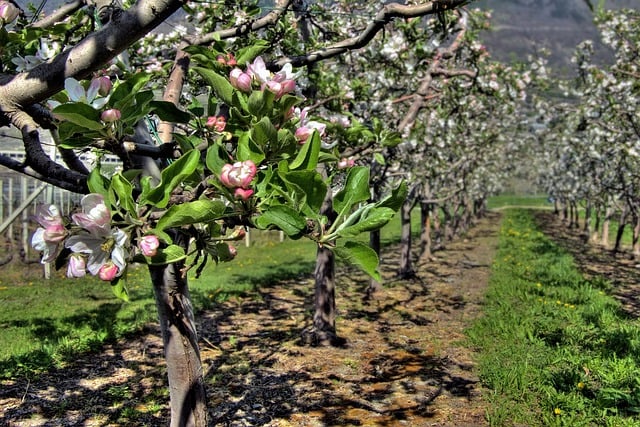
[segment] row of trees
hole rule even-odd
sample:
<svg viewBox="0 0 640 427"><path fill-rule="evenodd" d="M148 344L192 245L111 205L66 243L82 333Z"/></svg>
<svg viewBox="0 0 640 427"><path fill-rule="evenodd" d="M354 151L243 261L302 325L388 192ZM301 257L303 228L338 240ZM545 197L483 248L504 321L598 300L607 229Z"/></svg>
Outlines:
<svg viewBox="0 0 640 427"><path fill-rule="evenodd" d="M618 221L613 250L619 252L625 227L633 228L633 255L640 258L640 184L638 172L640 151L640 127L639 92L640 62L638 54L640 50L640 15L637 10L601 11L596 14L596 20L603 42L609 46L614 54L614 64L598 65L592 60L593 46L589 40L577 47L573 60L578 73L574 82L546 82L558 96L539 100L537 107L538 119L541 125L537 136L536 163L540 183L557 202L557 208L570 227L579 229L578 208L584 208L586 218L580 227L585 239L609 247L610 234L609 227L612 218Z"/></svg>
<svg viewBox="0 0 640 427"><path fill-rule="evenodd" d="M177 1L142 0L116 8L111 1L86 2L74 0L47 16L19 10L8 0L0 0L0 124L20 129L27 159L22 164L0 156L0 164L60 187L86 194L81 211L69 216L50 205L39 213L34 245L43 252L43 261L65 266L71 278L91 273L110 283L118 296L126 298L126 273L130 263L147 263L155 292L168 367L172 425L207 425L206 397L187 278L197 276L209 259L218 262L231 261L236 254L231 241L241 238L245 227L282 229L290 238L309 238L318 243L313 326L302 334L308 343L329 344L339 341L335 323L335 256L355 264L372 277L369 293L378 290L379 229L399 210L402 222L402 258L399 275L412 276L410 213L419 205L422 219L421 258L430 259L433 241L445 242L471 225L474 216L482 213L487 196L499 190L522 150L529 88L545 75L540 62L527 69L495 63L478 40L478 32L489 25L486 13L465 8L466 0L436 0L413 5L355 1L307 2L299 0L281 0L259 8L257 2L187 4ZM124 171L115 174L97 163L89 168L78 160L78 152L119 155ZM159 37L150 31L182 7L191 24ZM66 164L55 164L44 154L40 131L50 131ZM362 233L370 233L370 246L352 239Z"/></svg>

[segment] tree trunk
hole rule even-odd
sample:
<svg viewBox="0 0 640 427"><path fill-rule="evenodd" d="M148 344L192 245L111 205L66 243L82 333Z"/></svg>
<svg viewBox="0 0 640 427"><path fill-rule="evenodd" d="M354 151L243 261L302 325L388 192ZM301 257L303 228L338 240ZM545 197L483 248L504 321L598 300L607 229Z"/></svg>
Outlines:
<svg viewBox="0 0 640 427"><path fill-rule="evenodd" d="M433 204L425 203L421 202L420 206L421 210L421 223L420 246L420 256L419 258L421 262L426 262L430 260L432 256L431 239L431 217L433 210Z"/></svg>
<svg viewBox="0 0 640 427"><path fill-rule="evenodd" d="M601 243L607 250L610 246L609 241L609 235L611 218L614 212L614 207L608 206L605 213L605 217L603 222L602 233L602 238Z"/></svg>
<svg viewBox="0 0 640 427"><path fill-rule="evenodd" d="M314 313L312 327L305 329L302 333L302 341L308 345L318 345L322 346L335 345L342 345L344 341L337 337L335 323L336 312L335 293L335 258L333 252L326 247L318 246L316 257L314 301ZM333 208L331 191L328 191L322 206L320 214L326 216L328 220L327 226L330 226L335 219L336 214Z"/></svg>
<svg viewBox="0 0 640 427"><path fill-rule="evenodd" d="M615 253L619 252L621 245L622 238L626 224L627 220L628 212L628 207L625 205L621 212L614 246L613 251Z"/></svg>
<svg viewBox="0 0 640 427"><path fill-rule="evenodd" d="M381 234L380 230L374 230L369 233L369 246L373 249L380 260L381 246ZM370 278L369 285L366 294L366 298L368 299L376 292L380 291L382 288L382 284L373 278Z"/></svg>
<svg viewBox="0 0 640 427"><path fill-rule="evenodd" d="M163 340L170 394L171 420L171 427L207 427L207 416L205 387L192 306L186 278L182 277L181 272L182 264L175 263L163 266L150 266L149 270L154 289L155 297Z"/></svg>
<svg viewBox="0 0 640 427"><path fill-rule="evenodd" d="M415 276L415 273L412 267L411 252L412 241L411 238L411 213L414 203L410 198L407 198L400 209L401 229L400 267L398 274L400 278L411 278Z"/></svg>

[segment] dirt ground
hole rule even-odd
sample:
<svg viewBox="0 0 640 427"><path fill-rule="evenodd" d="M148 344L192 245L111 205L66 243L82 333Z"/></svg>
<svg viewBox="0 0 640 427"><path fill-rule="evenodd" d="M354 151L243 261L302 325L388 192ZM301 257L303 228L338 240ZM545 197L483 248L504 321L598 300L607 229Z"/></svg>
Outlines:
<svg viewBox="0 0 640 427"><path fill-rule="evenodd" d="M464 239L448 244L445 250L436 252L434 261L417 266L417 279L408 281L396 279L397 247L384 250L381 270L385 281L385 288L369 301L362 300L368 281L357 271L342 267L337 277L338 334L347 341L342 348L317 348L300 346L299 337L309 320L313 282L308 276L259 288L253 296L231 300L199 316L200 342L207 380L212 426L485 426L481 386L474 371L473 352L464 345L464 329L479 315L497 242L501 215L492 213L478 224ZM105 347L101 354L82 355L71 365L33 379L21 378L0 383L0 426L72 426L166 425L168 413L166 384L161 345L156 331L151 327L148 333Z"/></svg>

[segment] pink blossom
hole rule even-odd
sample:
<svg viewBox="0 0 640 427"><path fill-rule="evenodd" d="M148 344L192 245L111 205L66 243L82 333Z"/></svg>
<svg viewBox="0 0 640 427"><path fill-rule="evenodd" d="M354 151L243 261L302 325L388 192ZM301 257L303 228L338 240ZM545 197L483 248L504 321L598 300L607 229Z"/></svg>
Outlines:
<svg viewBox="0 0 640 427"><path fill-rule="evenodd" d="M44 252L41 262L45 263L53 261L59 252L59 244L65 239L67 232L64 226L62 219L56 206L52 205L44 205L39 207L34 218L42 227L37 228L31 239L31 244L34 249Z"/></svg>
<svg viewBox="0 0 640 427"><path fill-rule="evenodd" d="M85 196L81 199L82 213L78 213L71 216L76 224L93 234L99 236L103 236L110 233L111 212L104 202L104 199L102 195L96 193L92 193Z"/></svg>
<svg viewBox="0 0 640 427"><path fill-rule="evenodd" d="M352 167L355 165L355 161L352 159L342 158L338 163L337 165L338 169L344 169Z"/></svg>
<svg viewBox="0 0 640 427"><path fill-rule="evenodd" d="M247 200L252 196L254 192L252 189L236 188L236 189L234 193L236 199Z"/></svg>
<svg viewBox="0 0 640 427"><path fill-rule="evenodd" d="M97 93L104 97L109 94L113 86L110 78L106 76L95 77L91 82L89 91L93 86L97 86Z"/></svg>
<svg viewBox="0 0 640 427"><path fill-rule="evenodd" d="M321 137L324 135L326 129L326 125L322 123L315 121L308 120L307 116L308 112L308 108L303 108L305 109L295 111L299 114L300 126L295 132L295 136L300 144L304 144L314 131L317 131Z"/></svg>
<svg viewBox="0 0 640 427"><path fill-rule="evenodd" d="M110 261L106 263L99 269L98 276L101 280L106 281L111 281L115 279L119 273L119 269L114 263Z"/></svg>
<svg viewBox="0 0 640 427"><path fill-rule="evenodd" d="M85 259L82 255L76 254L72 254L69 259L67 271L67 277L72 278L78 278L86 276L86 263Z"/></svg>
<svg viewBox="0 0 640 427"><path fill-rule="evenodd" d="M237 249L232 245L228 245L229 254L232 260L237 254Z"/></svg>
<svg viewBox="0 0 640 427"><path fill-rule="evenodd" d="M209 116L205 125L207 128L216 130L218 132L223 132L226 126L226 120L224 116Z"/></svg>
<svg viewBox="0 0 640 427"><path fill-rule="evenodd" d="M120 110L116 109L109 109L102 112L101 116L101 120L106 123L111 123L121 119L121 114Z"/></svg>
<svg viewBox="0 0 640 427"><path fill-rule="evenodd" d="M259 56L254 59L253 63L247 66L247 72L251 77L255 79L261 83L265 83L271 79L271 73L266 67L264 60Z"/></svg>
<svg viewBox="0 0 640 427"><path fill-rule="evenodd" d="M235 88L243 92L251 92L252 87L251 84L252 79L250 74L244 72L238 68L234 68L230 73L229 78L231 85Z"/></svg>
<svg viewBox="0 0 640 427"><path fill-rule="evenodd" d="M20 10L14 5L11 2L2 0L4 1L0 1L0 27L4 25L12 22L19 16Z"/></svg>
<svg viewBox="0 0 640 427"><path fill-rule="evenodd" d="M229 237L230 240L241 240L246 237L246 232L244 228L242 227L237 227Z"/></svg>
<svg viewBox="0 0 640 427"><path fill-rule="evenodd" d="M238 188L238 187L246 189L250 184L256 174L257 170L255 163L251 160L247 160L242 162L237 162L233 164L225 164L222 169L220 177L220 181L228 188Z"/></svg>
<svg viewBox="0 0 640 427"><path fill-rule="evenodd" d="M145 235L139 240L138 245L141 251L145 256L152 257L156 255L159 247L159 240L157 236L153 235Z"/></svg>

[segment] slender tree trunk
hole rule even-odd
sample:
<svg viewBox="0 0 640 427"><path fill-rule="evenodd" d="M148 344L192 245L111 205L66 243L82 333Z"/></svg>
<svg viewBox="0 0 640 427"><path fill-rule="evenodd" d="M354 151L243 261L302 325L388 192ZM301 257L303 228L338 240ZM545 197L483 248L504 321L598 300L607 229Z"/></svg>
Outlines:
<svg viewBox="0 0 640 427"><path fill-rule="evenodd" d="M599 232L601 224L601 214L600 207L596 206L594 218L594 222L593 229L592 229L590 241L593 243L597 243L599 239Z"/></svg>
<svg viewBox="0 0 640 427"><path fill-rule="evenodd" d="M421 223L420 246L420 256L419 258L421 262L426 262L430 260L432 256L431 239L431 217L433 209L433 204L425 203L421 202L420 206L421 210Z"/></svg>
<svg viewBox="0 0 640 427"><path fill-rule="evenodd" d="M380 230L374 230L369 233L369 246L373 249L380 260L381 246L381 234ZM366 294L366 298L370 298L374 293L380 291L382 288L382 284L373 278L370 278L369 285Z"/></svg>
<svg viewBox="0 0 640 427"><path fill-rule="evenodd" d="M400 266L398 276L402 278L410 278L416 276L412 266L411 253L412 240L411 231L411 212L415 202L408 197L400 209L401 229L401 239L400 262Z"/></svg>
<svg viewBox="0 0 640 427"><path fill-rule="evenodd" d="M615 253L619 252L620 250L622 238L626 224L627 220L628 212L628 207L625 205L620 215L619 223L614 246L613 251Z"/></svg>
<svg viewBox="0 0 640 427"><path fill-rule="evenodd" d="M609 241L610 239L609 235L610 231L610 227L611 217L613 216L614 210L613 206L608 206L606 210L602 228L602 237L601 244L607 249L609 249L610 245Z"/></svg>
<svg viewBox="0 0 640 427"><path fill-rule="evenodd" d="M149 270L154 290L160 325L162 334L170 393L171 427L207 427L206 397L203 374L194 319L193 311L186 278L181 277L181 264L175 263L163 266L150 266Z"/></svg>
<svg viewBox="0 0 640 427"><path fill-rule="evenodd" d="M336 313L335 292L335 258L333 252L326 247L318 246L316 257L314 299L314 312L312 326L306 329L302 332L302 341L308 345L318 345L323 346L334 345L338 345L344 342L337 337L335 322ZM322 206L320 214L326 216L329 220L327 227L335 220L335 212L333 208L331 191L328 191Z"/></svg>

